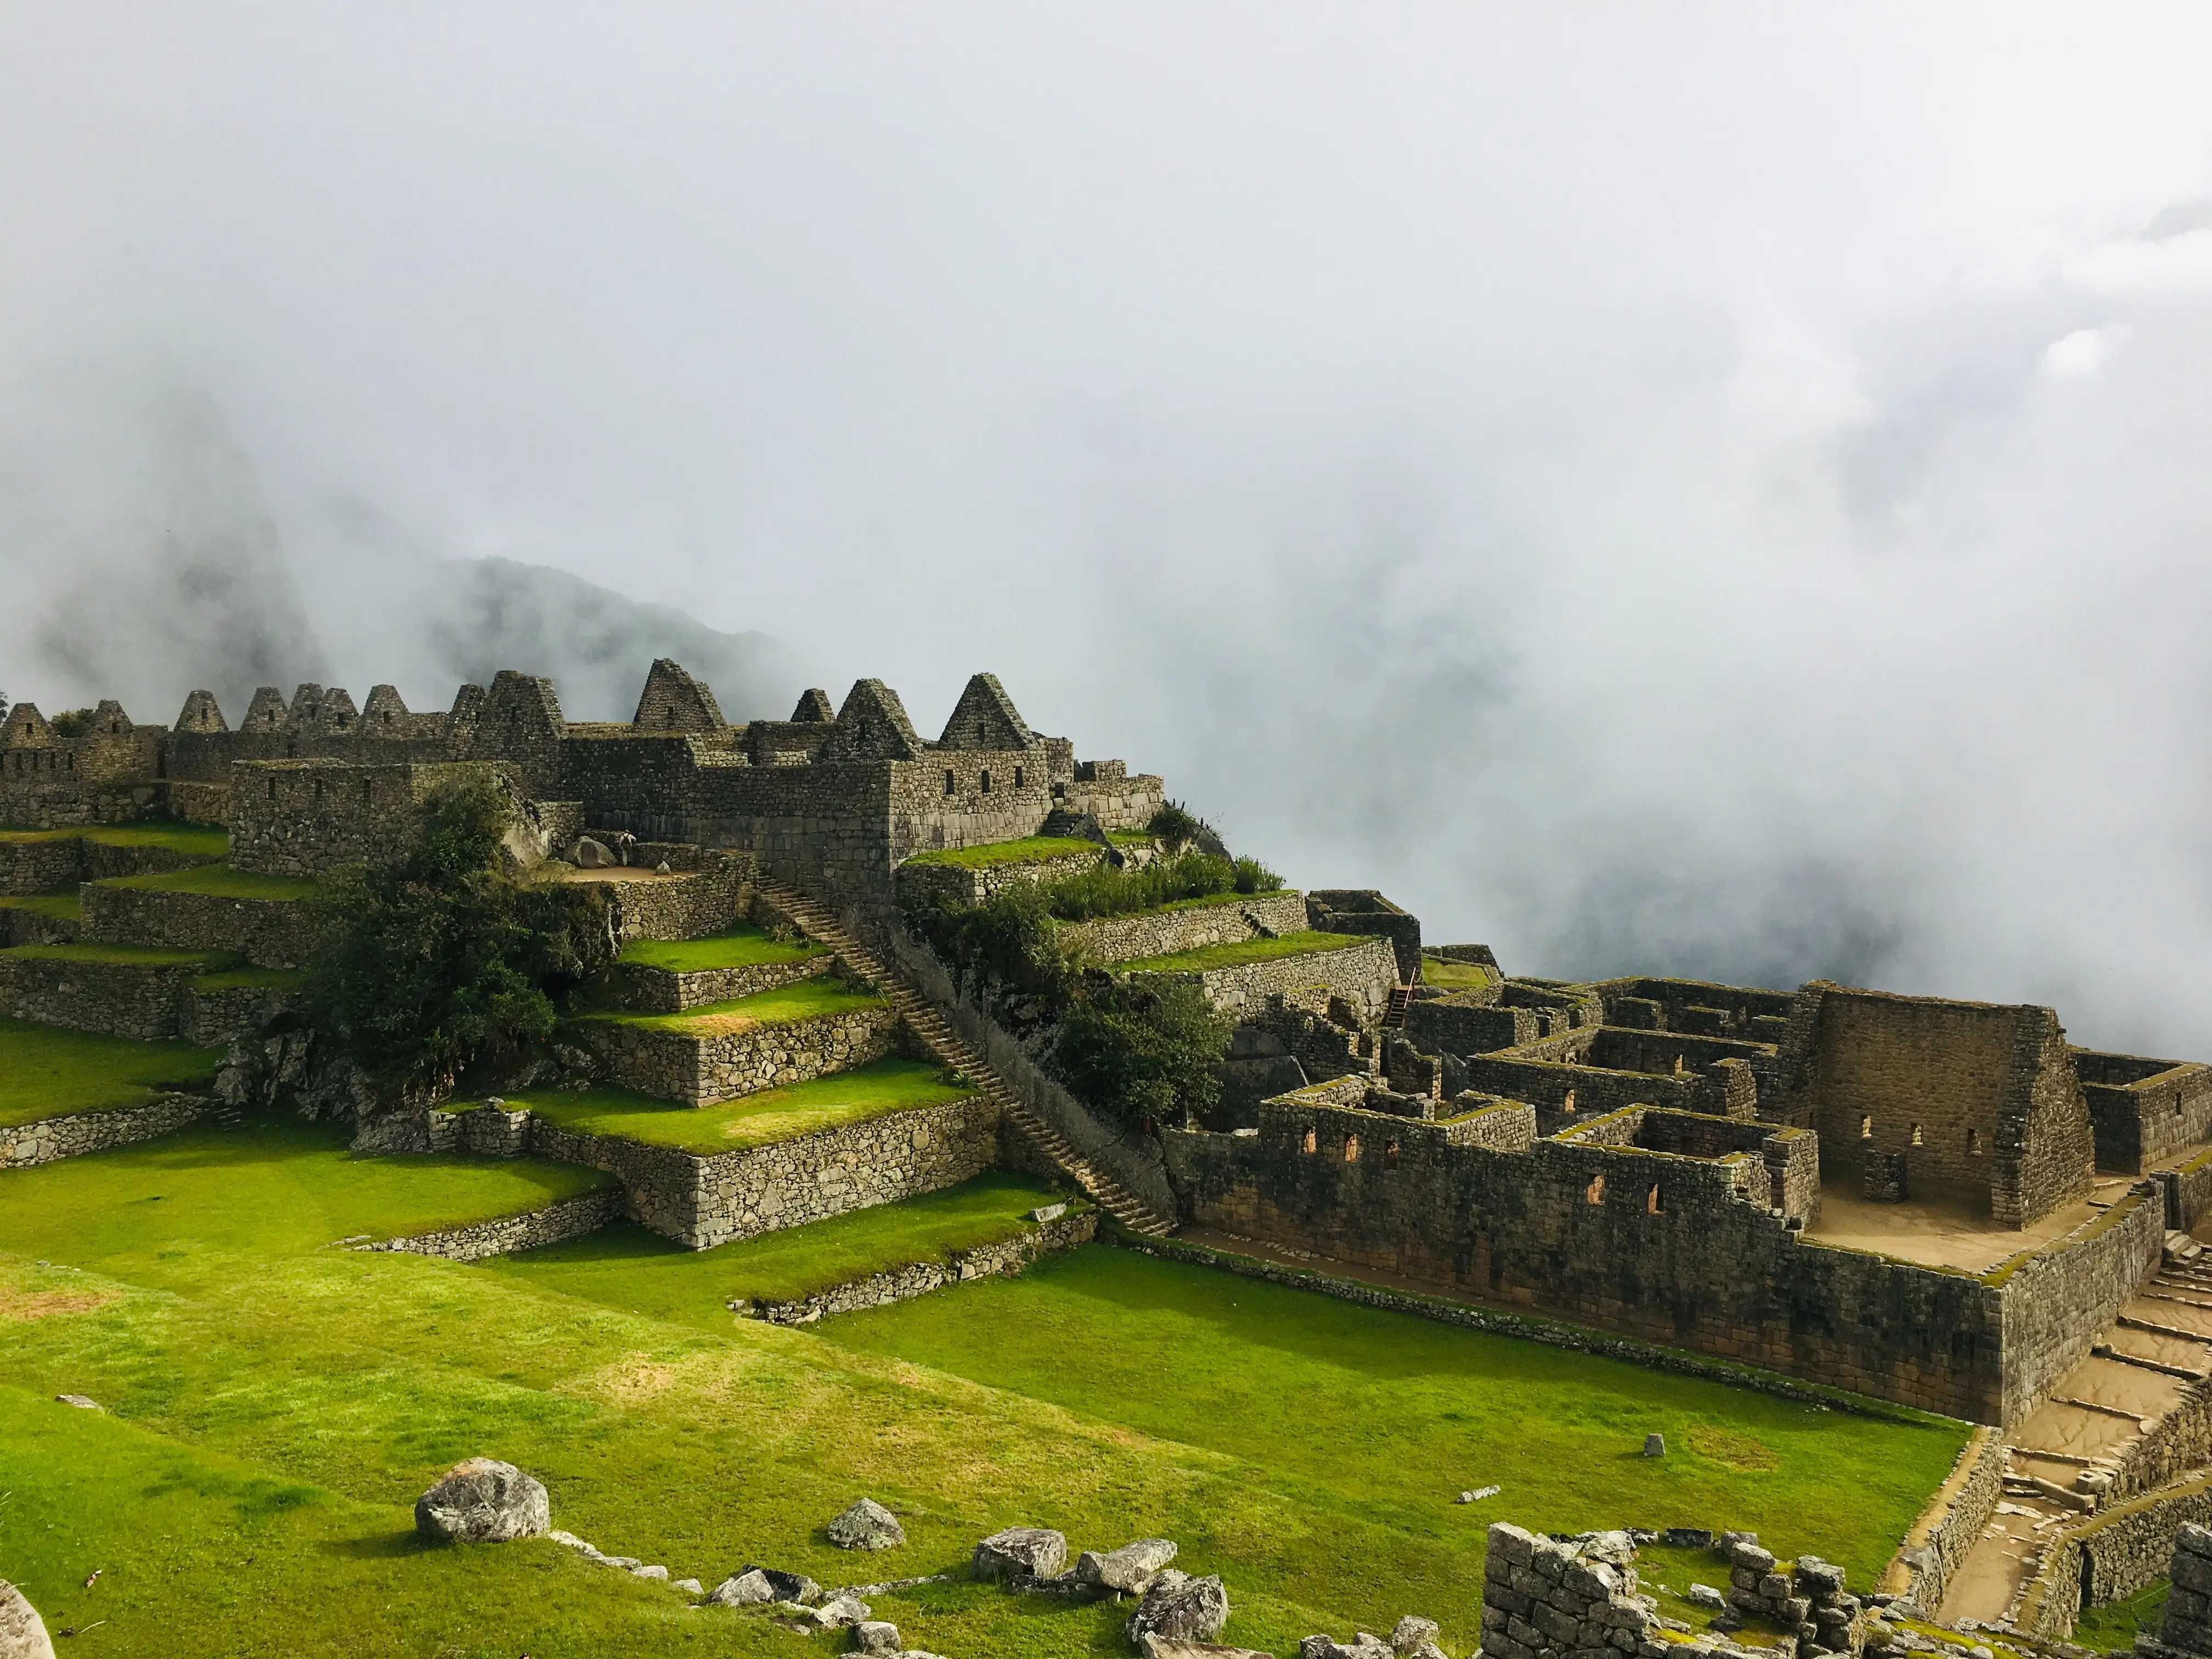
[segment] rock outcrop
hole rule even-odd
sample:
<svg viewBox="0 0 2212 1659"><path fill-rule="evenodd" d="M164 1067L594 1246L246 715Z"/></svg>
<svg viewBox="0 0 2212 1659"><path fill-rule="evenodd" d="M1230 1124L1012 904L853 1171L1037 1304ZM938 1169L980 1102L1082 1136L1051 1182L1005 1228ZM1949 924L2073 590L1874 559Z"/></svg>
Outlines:
<svg viewBox="0 0 2212 1659"><path fill-rule="evenodd" d="M415 1508L416 1531L433 1541L462 1543L505 1541L545 1534L550 1528L550 1500L544 1486L509 1463L477 1456L457 1464L442 1480L418 1499Z"/></svg>

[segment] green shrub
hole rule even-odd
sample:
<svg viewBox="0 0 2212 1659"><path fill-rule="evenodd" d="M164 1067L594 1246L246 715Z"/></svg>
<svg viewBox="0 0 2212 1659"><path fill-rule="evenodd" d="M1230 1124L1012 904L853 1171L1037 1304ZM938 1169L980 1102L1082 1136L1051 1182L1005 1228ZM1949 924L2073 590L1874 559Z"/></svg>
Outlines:
<svg viewBox="0 0 2212 1659"><path fill-rule="evenodd" d="M1014 881L979 906L944 905L914 917L918 930L938 954L965 974L989 980L1006 991L1041 1000L1049 1009L1063 1000L1076 968L1071 951L1053 929L1045 891L1035 884Z"/></svg>
<svg viewBox="0 0 2212 1659"><path fill-rule="evenodd" d="M611 952L602 896L586 886L526 886L501 874L498 848L510 811L503 794L488 781L469 780L443 786L422 804L413 842L387 860L337 873L318 902L330 923L329 943L310 966L307 1001L317 1026L336 1036L350 1058L374 1078L411 1091L440 1091L473 1075L492 1077L551 1036L556 1017L549 991L581 979Z"/></svg>
<svg viewBox="0 0 2212 1659"><path fill-rule="evenodd" d="M1156 811L1147 826L1149 833L1166 844L1171 850L1179 849L1210 830L1204 821L1178 802L1166 801Z"/></svg>
<svg viewBox="0 0 2212 1659"><path fill-rule="evenodd" d="M1237 867L1226 859L1194 851L1157 860L1137 870L1117 869L1107 864L1043 885L1044 904L1053 918L1073 921L1134 913L1185 900L1217 896L1237 890Z"/></svg>
<svg viewBox="0 0 2212 1659"><path fill-rule="evenodd" d="M1249 857L1239 857L1234 860L1234 890L1240 894L1254 894L1279 890L1283 885L1282 878L1258 860Z"/></svg>
<svg viewBox="0 0 2212 1659"><path fill-rule="evenodd" d="M1148 1119L1172 1122L1202 1114L1218 1101L1220 1085L1213 1067L1229 1044L1232 1024L1189 982L1145 988L1121 980L1090 984L1066 1007L1054 1052L1060 1070L1080 1097L1133 1127Z"/></svg>

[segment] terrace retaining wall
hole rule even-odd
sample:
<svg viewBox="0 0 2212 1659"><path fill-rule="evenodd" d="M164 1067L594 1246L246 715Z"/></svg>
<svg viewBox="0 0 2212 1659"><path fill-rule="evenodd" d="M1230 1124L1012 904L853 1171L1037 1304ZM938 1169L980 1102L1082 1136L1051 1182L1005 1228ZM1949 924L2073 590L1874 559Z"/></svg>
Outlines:
<svg viewBox="0 0 2212 1659"><path fill-rule="evenodd" d="M892 878L898 904L908 910L926 910L941 905L967 906L981 904L1004 888L1021 883L1048 883L1093 869L1104 856L1104 848L1097 848L1049 858L970 867L954 864L911 860L898 866Z"/></svg>
<svg viewBox="0 0 2212 1659"><path fill-rule="evenodd" d="M88 881L134 874L165 872L192 866L205 860L162 847L115 847L74 836L40 841L15 842L0 841L0 893L28 894Z"/></svg>
<svg viewBox="0 0 2212 1659"><path fill-rule="evenodd" d="M599 1231L623 1214L624 1195L619 1188L611 1187L550 1204L544 1209L495 1218L453 1229L354 1246L356 1250L398 1252L430 1255L465 1262L547 1245Z"/></svg>
<svg viewBox="0 0 2212 1659"><path fill-rule="evenodd" d="M617 1085L657 1097L701 1103L718 1102L854 1068L890 1053L901 1026L897 1015L887 1004L724 1033L677 1032L605 1019L582 1019L568 1028Z"/></svg>
<svg viewBox="0 0 2212 1659"><path fill-rule="evenodd" d="M785 1325L803 1325L840 1314L911 1300L949 1285L985 1277L1017 1274L1041 1256L1069 1249L1096 1237L1098 1212L1086 1208L1065 1214L1005 1239L949 1253L946 1261L913 1263L799 1298L779 1301L740 1299L727 1304L739 1316Z"/></svg>
<svg viewBox="0 0 2212 1659"><path fill-rule="evenodd" d="M203 969L198 964L134 966L50 957L0 956L0 1014L71 1029L145 1041L170 1039L180 1036L192 978Z"/></svg>
<svg viewBox="0 0 2212 1659"><path fill-rule="evenodd" d="M1305 931L1306 919L1304 895L1287 891L1239 896L1235 899L1063 924L1060 936L1074 942L1092 961L1116 963L1227 944L1242 943L1256 937L1277 937Z"/></svg>
<svg viewBox="0 0 2212 1659"><path fill-rule="evenodd" d="M234 898L194 893L121 888L95 883L83 887L80 938L88 942L243 952L256 967L289 968L304 963L318 946L317 920L304 901Z"/></svg>
<svg viewBox="0 0 2212 1659"><path fill-rule="evenodd" d="M827 951L797 961L706 969L679 971L630 963L617 963L612 969L625 1007L636 1012L678 1013L691 1008L756 994L831 970L833 957Z"/></svg>
<svg viewBox="0 0 2212 1659"><path fill-rule="evenodd" d="M2004 1437L1986 1425L1979 1425L1960 1451L1950 1474L1930 1498L1886 1571L1880 1588L1899 1595L1904 1609L1924 1618L1936 1617L1954 1575L1986 1527L2002 1495L2008 1455Z"/></svg>
<svg viewBox="0 0 2212 1659"><path fill-rule="evenodd" d="M24 1168L160 1137L191 1123L211 1109L215 1103L207 1097L177 1093L161 1096L144 1104L103 1111L66 1115L12 1126L0 1126L0 1169Z"/></svg>
<svg viewBox="0 0 2212 1659"><path fill-rule="evenodd" d="M1348 946L1185 973L1146 972L1130 975L1131 979L1194 981L1216 1009L1237 1018L1263 1014L1270 997L1304 988L1322 987L1343 998L1364 1021L1377 1018L1388 1007L1390 994L1397 984L1397 957L1389 940L1370 936Z"/></svg>

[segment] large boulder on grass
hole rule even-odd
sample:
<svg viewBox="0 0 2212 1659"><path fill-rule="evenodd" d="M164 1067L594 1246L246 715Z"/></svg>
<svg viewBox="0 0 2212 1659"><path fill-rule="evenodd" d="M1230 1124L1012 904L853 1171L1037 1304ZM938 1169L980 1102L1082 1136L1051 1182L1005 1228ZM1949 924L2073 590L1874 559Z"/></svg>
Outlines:
<svg viewBox="0 0 2212 1659"><path fill-rule="evenodd" d="M1225 1625L1230 1611L1224 1586L1218 1575L1193 1578L1170 1567L1155 1577L1127 1624L1126 1635L1141 1649L1147 1635L1176 1641L1210 1642Z"/></svg>
<svg viewBox="0 0 2212 1659"><path fill-rule="evenodd" d="M1179 1553L1177 1544L1165 1539L1143 1539L1107 1553L1085 1551L1079 1558L1073 1573L1078 1582L1105 1591L1142 1593Z"/></svg>
<svg viewBox="0 0 2212 1659"><path fill-rule="evenodd" d="M417 1534L434 1541L459 1543L505 1541L545 1534L550 1527L550 1501L545 1487L509 1463L478 1456L459 1463L418 1500L414 1510Z"/></svg>
<svg viewBox="0 0 2212 1659"><path fill-rule="evenodd" d="M709 1603L718 1606L735 1606L770 1603L781 1598L763 1571L755 1568L724 1579L706 1598Z"/></svg>
<svg viewBox="0 0 2212 1659"><path fill-rule="evenodd" d="M980 1541L975 1550L972 1574L978 1579L1007 1579L1025 1577L1045 1578L1057 1577L1066 1567L1067 1542L1060 1533L1042 1528L1018 1527L1005 1529Z"/></svg>
<svg viewBox="0 0 2212 1659"><path fill-rule="evenodd" d="M55 1652L42 1620L35 1608L14 1584L0 1579L0 1659L55 1659Z"/></svg>
<svg viewBox="0 0 2212 1659"><path fill-rule="evenodd" d="M902 1547L907 1541L902 1525L890 1511L871 1498L862 1498L830 1522L825 1531L830 1542L845 1549L879 1550Z"/></svg>

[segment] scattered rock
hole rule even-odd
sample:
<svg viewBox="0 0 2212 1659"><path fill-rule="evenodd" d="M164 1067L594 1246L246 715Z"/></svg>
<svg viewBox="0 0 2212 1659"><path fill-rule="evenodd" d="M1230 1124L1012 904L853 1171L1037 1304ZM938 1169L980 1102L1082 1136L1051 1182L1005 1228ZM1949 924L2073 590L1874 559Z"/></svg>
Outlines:
<svg viewBox="0 0 2212 1659"><path fill-rule="evenodd" d="M1129 1639L1141 1646L1146 1634L1182 1641L1210 1641L1225 1624L1230 1610L1225 1589L1218 1575L1193 1578L1170 1567L1157 1576L1124 1628Z"/></svg>
<svg viewBox="0 0 2212 1659"><path fill-rule="evenodd" d="M631 1569L632 1575L640 1578L661 1582L668 1582L670 1576L669 1570L663 1565L642 1565Z"/></svg>
<svg viewBox="0 0 2212 1659"><path fill-rule="evenodd" d="M1717 1611L1726 1606L1724 1594L1716 1587L1693 1582L1689 1587L1686 1598L1693 1605Z"/></svg>
<svg viewBox="0 0 2212 1659"><path fill-rule="evenodd" d="M1073 1571L1076 1580L1086 1585L1113 1591L1140 1593L1149 1587L1159 1572L1176 1558L1179 1547L1170 1540L1153 1538L1137 1540L1106 1553L1085 1551L1079 1556Z"/></svg>
<svg viewBox="0 0 2212 1659"><path fill-rule="evenodd" d="M810 1615L818 1629L833 1629L852 1627L870 1620L872 1610L866 1603L853 1596L840 1595L811 1609Z"/></svg>
<svg viewBox="0 0 2212 1659"><path fill-rule="evenodd" d="M672 1587L694 1596L698 1596L703 1594L702 1585L700 1581L695 1578L686 1578L673 1581Z"/></svg>
<svg viewBox="0 0 2212 1659"><path fill-rule="evenodd" d="M887 1621L865 1620L853 1626L855 1652L871 1655L890 1655L898 1653L902 1645L899 1632L896 1625Z"/></svg>
<svg viewBox="0 0 2212 1659"><path fill-rule="evenodd" d="M1066 1212L1068 1206L1064 1202L1056 1202L1037 1207L1028 1212L1028 1218L1033 1222L1042 1224L1054 1220Z"/></svg>
<svg viewBox="0 0 2212 1659"><path fill-rule="evenodd" d="M503 1541L544 1534L550 1528L550 1502L545 1487L510 1464L479 1456L461 1462L416 1502L415 1514L417 1534L435 1541L460 1542Z"/></svg>
<svg viewBox="0 0 2212 1659"><path fill-rule="evenodd" d="M43 1622L36 1609L14 1584L0 1579L0 1659L55 1659L54 1650Z"/></svg>
<svg viewBox="0 0 2212 1659"><path fill-rule="evenodd" d="M907 1540L902 1525L890 1511L871 1498L862 1498L830 1522L826 1530L830 1541L844 1549L878 1550L902 1547Z"/></svg>
<svg viewBox="0 0 2212 1659"><path fill-rule="evenodd" d="M719 1606L734 1606L767 1603L781 1599L763 1571L755 1568L726 1578L708 1595L707 1600L712 1604Z"/></svg>
<svg viewBox="0 0 2212 1659"><path fill-rule="evenodd" d="M1716 1537L1709 1529L1676 1527L1666 1528L1659 1534L1658 1542L1668 1547L1706 1549L1712 1547Z"/></svg>
<svg viewBox="0 0 2212 1659"><path fill-rule="evenodd" d="M773 1592L771 1599L787 1601L804 1606L810 1606L823 1598L822 1587L810 1577L749 1563L740 1575L759 1572Z"/></svg>
<svg viewBox="0 0 2212 1659"><path fill-rule="evenodd" d="M665 859L656 866L655 874L665 876L672 873L670 866Z"/></svg>
<svg viewBox="0 0 2212 1659"><path fill-rule="evenodd" d="M56 1396L57 1402L81 1409L98 1411L103 1409L98 1402L87 1396L73 1394L63 1394Z"/></svg>
<svg viewBox="0 0 2212 1659"><path fill-rule="evenodd" d="M1441 1630L1436 1621L1413 1615L1406 1615L1401 1619L1391 1635L1390 1646L1401 1656L1413 1655L1425 1646L1434 1644Z"/></svg>
<svg viewBox="0 0 2212 1659"><path fill-rule="evenodd" d="M579 868L592 869L612 866L617 862L610 849L595 839L587 836L580 838L570 852L569 861Z"/></svg>
<svg viewBox="0 0 2212 1659"><path fill-rule="evenodd" d="M1502 1488L1495 1484L1479 1488L1462 1491L1455 1501L1459 1504L1471 1504L1498 1494Z"/></svg>
<svg viewBox="0 0 2212 1659"><path fill-rule="evenodd" d="M1665 1454L1665 1443L1663 1434L1655 1432L1647 1434L1644 1440L1643 1455L1649 1457L1663 1457Z"/></svg>
<svg viewBox="0 0 2212 1659"><path fill-rule="evenodd" d="M978 1542L974 1554L973 1576L980 1579L1004 1579L1024 1576L1039 1578L1056 1577L1064 1569L1066 1559L1066 1538L1059 1532L1040 1528L1018 1527L1005 1529Z"/></svg>
<svg viewBox="0 0 2212 1659"><path fill-rule="evenodd" d="M1298 1659L1391 1659L1393 1650L1389 1645L1370 1633L1357 1632L1350 1644L1340 1644L1326 1635L1316 1634L1304 1638L1300 1645Z"/></svg>

